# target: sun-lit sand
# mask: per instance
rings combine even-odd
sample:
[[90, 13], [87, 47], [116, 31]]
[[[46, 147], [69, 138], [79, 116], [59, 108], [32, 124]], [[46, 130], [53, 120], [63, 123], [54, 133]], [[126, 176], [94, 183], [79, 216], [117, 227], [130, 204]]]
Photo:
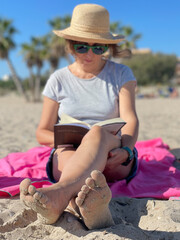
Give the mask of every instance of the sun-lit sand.
[[[151, 199], [137, 199], [121, 198], [113, 199], [111, 203], [111, 210], [113, 215], [116, 220], [116, 225], [106, 229], [87, 231], [79, 221], [69, 213], [65, 213], [56, 224], [48, 226], [38, 223], [36, 214], [31, 210], [25, 207], [20, 203], [19, 196], [12, 199], [0, 199], [0, 239], [6, 239], [10, 240], [21, 239], [33, 239], [54, 240], [67, 239], [71, 240], [78, 239], [86, 239], [90, 240], [95, 239], [122, 239], [143, 240], [150, 239], [154, 240], [159, 239], [164, 240], [173, 239], [180, 240], [180, 215], [178, 215], [178, 210], [180, 213], [179, 201], [174, 201], [170, 200], [166, 201]], [[35, 132], [41, 113], [42, 103], [26, 103], [25, 100], [19, 97], [15, 94], [10, 94], [0, 97], [0, 159], [12, 152], [25, 151], [38, 145], [35, 138]], [[144, 140], [161, 137], [166, 144], [171, 148], [180, 148], [180, 143], [179, 139], [180, 135], [180, 97], [175, 99], [155, 97], [156, 98], [141, 98], [136, 100], [137, 112], [139, 117], [140, 123], [139, 140]]]

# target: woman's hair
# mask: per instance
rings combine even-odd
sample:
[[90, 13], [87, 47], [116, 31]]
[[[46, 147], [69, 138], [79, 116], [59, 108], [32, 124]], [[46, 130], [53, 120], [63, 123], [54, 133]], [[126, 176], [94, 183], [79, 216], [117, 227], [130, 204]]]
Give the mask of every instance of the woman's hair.
[[131, 50], [129, 49], [121, 49], [121, 46], [120, 46], [116, 44], [111, 44], [107, 45], [109, 46], [109, 57], [120, 58], [124, 58], [131, 57]]
[[[102, 55], [106, 58], [108, 58], [112, 57], [117, 58], [121, 58], [130, 57], [131, 55], [131, 50], [129, 49], [121, 49], [121, 46], [120, 46], [116, 44], [108, 44], [109, 50], [108, 52], [104, 52], [106, 53]], [[66, 44], [65, 48], [67, 53], [69, 53], [73, 55], [75, 54], [75, 51], [73, 45], [78, 43], [75, 41], [66, 39]]]
[[76, 54], [75, 53], [75, 51], [73, 45], [76, 44], [76, 41], [65, 39], [66, 43], [65, 48], [66, 52], [71, 54], [72, 55]]

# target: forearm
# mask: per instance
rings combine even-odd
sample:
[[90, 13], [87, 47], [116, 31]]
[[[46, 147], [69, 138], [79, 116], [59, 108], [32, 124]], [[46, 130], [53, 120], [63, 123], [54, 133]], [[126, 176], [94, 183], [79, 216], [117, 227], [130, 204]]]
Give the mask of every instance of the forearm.
[[128, 122], [127, 120], [127, 124], [122, 128], [122, 140], [121, 138], [122, 147], [125, 146], [129, 147], [132, 151], [133, 149], [138, 137], [139, 123], [138, 118], [136, 117], [131, 118]]
[[137, 140], [138, 136], [139, 123], [138, 118], [136, 113], [135, 104], [135, 92], [136, 82], [134, 81], [130, 81], [123, 85], [123, 86], [120, 91], [119, 96], [120, 117], [125, 120], [127, 124], [122, 128], [122, 146], [128, 146], [132, 151]]
[[45, 145], [50, 147], [54, 147], [54, 132], [46, 129], [37, 129], [36, 134], [36, 138], [38, 142], [42, 145]]

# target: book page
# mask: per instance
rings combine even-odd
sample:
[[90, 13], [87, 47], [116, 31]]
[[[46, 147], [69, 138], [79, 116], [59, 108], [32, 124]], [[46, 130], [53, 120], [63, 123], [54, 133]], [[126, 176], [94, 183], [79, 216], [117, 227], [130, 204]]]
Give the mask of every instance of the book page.
[[93, 125], [97, 125], [100, 126], [104, 128], [108, 131], [114, 134], [115, 136], [126, 123], [123, 119], [119, 118], [113, 118], [115, 119], [110, 119], [103, 121], [99, 122]]
[[124, 123], [114, 123], [116, 124], [111, 124], [103, 125], [102, 128], [107, 130], [107, 131], [112, 133], [112, 134], [116, 135], [124, 125]]
[[88, 126], [89, 129], [91, 126], [85, 122], [81, 121], [70, 116], [64, 113], [62, 113], [61, 117], [60, 124], [72, 124], [70, 125], [74, 124], [72, 125], [77, 124]]
[[[114, 119], [110, 119], [102, 121], [101, 121], [93, 125], [99, 125], [97, 126], [105, 127], [108, 131], [113, 132], [118, 132], [126, 123], [123, 119], [119, 118], [112, 118]], [[86, 128], [90, 129], [91, 127], [91, 125], [87, 123], [74, 118], [64, 113], [62, 113], [60, 123], [58, 124], [63, 125], [67, 124], [65, 125], [83, 126], [81, 127], [86, 126]]]
[[115, 124], [121, 123], [125, 125], [126, 123], [123, 119], [119, 118], [112, 118], [114, 119], [110, 119], [103, 121], [99, 122], [93, 125], [103, 126], [113, 124], [117, 123]]
[[64, 123], [59, 125], [64, 126], [76, 126], [84, 128], [90, 130], [89, 126], [87, 126], [87, 125], [80, 122], [75, 122], [73, 123]]

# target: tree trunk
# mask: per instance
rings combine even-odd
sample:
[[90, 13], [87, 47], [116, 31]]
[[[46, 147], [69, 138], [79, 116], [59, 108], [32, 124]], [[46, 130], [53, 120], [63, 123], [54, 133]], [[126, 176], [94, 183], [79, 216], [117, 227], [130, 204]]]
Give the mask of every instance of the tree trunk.
[[29, 99], [25, 92], [25, 90], [23, 88], [21, 81], [18, 77], [14, 68], [9, 58], [6, 58], [7, 62], [11, 72], [12, 76], [12, 78], [16, 87], [18, 92], [19, 92], [20, 95], [24, 96], [27, 101], [29, 101]]
[[28, 77], [29, 82], [29, 86], [32, 97], [33, 101], [35, 98], [34, 93], [35, 95], [34, 91], [35, 89], [34, 84], [35, 86], [34, 81], [34, 77], [32, 69], [32, 67], [28, 67], [29, 71], [29, 79]]
[[35, 92], [34, 102], [35, 100], [35, 102], [39, 102], [40, 100], [40, 84], [41, 80], [40, 69], [38, 66], [37, 75], [35, 81], [35, 90], [34, 88]]

